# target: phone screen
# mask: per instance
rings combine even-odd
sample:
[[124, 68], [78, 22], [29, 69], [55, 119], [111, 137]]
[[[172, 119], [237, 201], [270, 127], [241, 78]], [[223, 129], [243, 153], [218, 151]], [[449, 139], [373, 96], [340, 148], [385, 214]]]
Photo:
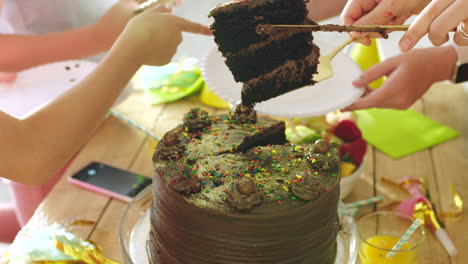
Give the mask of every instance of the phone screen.
[[139, 192], [152, 183], [152, 179], [141, 175], [135, 174], [130, 172], [97, 162], [93, 162], [81, 170], [71, 177], [71, 182], [77, 183], [83, 187], [90, 189], [90, 186], [94, 186], [98, 188], [91, 188], [99, 192], [101, 190], [109, 191], [114, 193], [118, 196], [124, 196], [132, 198], [136, 196]]

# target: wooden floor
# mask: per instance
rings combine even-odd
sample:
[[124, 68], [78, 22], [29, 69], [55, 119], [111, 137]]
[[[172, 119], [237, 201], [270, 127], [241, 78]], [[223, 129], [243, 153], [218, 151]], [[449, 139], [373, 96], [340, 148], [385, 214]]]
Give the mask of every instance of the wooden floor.
[[[121, 251], [119, 246], [118, 231], [121, 215], [127, 204], [70, 185], [67, 181], [68, 177], [91, 161], [100, 161], [118, 167], [146, 175], [152, 176], [151, 149], [151, 141], [145, 135], [113, 117], [109, 117], [75, 159], [65, 176], [36, 211], [28, 226], [40, 226], [56, 223], [65, 225], [79, 219], [95, 221], [97, 225], [90, 227], [76, 227], [71, 230], [78, 235], [95, 241], [103, 247], [106, 255], [118, 261], [122, 261]], [[367, 166], [354, 191], [345, 201], [351, 201], [381, 194], [385, 196], [385, 202], [376, 206], [381, 207], [390, 202], [404, 198], [404, 194], [392, 187], [382, 184], [381, 179], [384, 177], [396, 180], [401, 177], [408, 176], [425, 179], [428, 183], [431, 194], [439, 210], [446, 211], [451, 208], [450, 184], [455, 184], [463, 198], [468, 199], [468, 97], [461, 86], [447, 85], [436, 85], [413, 108], [442, 123], [461, 131], [461, 136], [456, 139], [398, 160], [393, 159], [369, 146], [367, 154]], [[194, 97], [168, 105], [150, 106], [144, 102], [144, 93], [135, 93], [118, 108], [119, 111], [160, 135], [179, 124], [183, 114], [191, 107], [200, 106], [198, 99]], [[421, 263], [426, 264], [468, 264], [468, 218], [458, 221], [450, 221], [446, 223], [447, 229], [459, 250], [459, 254], [455, 257], [450, 258], [430, 232], [424, 247]], [[359, 211], [360, 215], [378, 209], [372, 205]], [[224, 112], [201, 106], [211, 113]]]

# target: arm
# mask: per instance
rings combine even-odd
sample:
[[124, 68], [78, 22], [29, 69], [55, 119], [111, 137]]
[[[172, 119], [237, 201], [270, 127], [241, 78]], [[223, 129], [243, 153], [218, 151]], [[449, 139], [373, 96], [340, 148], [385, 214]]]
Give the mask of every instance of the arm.
[[107, 56], [90, 75], [63, 95], [25, 119], [20, 121], [0, 111], [0, 175], [15, 181], [30, 185], [37, 185], [43, 183], [65, 163], [90, 137], [102, 121], [111, 106], [122, 90], [141, 64], [163, 65], [168, 63], [176, 51], [178, 45], [182, 40], [182, 31], [205, 34], [209, 34], [210, 30], [206, 27], [169, 14], [161, 14], [153, 9], [145, 12], [132, 20]]
[[41, 35], [0, 35], [0, 71], [7, 72], [16, 72], [38, 65], [58, 61], [72, 59], [77, 59], [96, 54], [105, 51], [107, 48], [102, 41], [99, 41], [99, 35], [95, 26], [89, 26], [68, 31]]
[[0, 169], [1, 175], [12, 180], [21, 182], [26, 184], [37, 185], [45, 181], [45, 178], [51, 175], [75, 153], [89, 138], [104, 118], [108, 110], [119, 94], [121, 90], [139, 67], [139, 63], [123, 48], [116, 48], [87, 78], [53, 102], [24, 120], [18, 120], [0, 111], [0, 144], [2, 148], [0, 155]]
[[[42, 64], [64, 60], [77, 59], [97, 54], [105, 51], [109, 49], [125, 27], [128, 22], [133, 16], [133, 11], [138, 5], [137, 0], [119, 0], [116, 4], [111, 7], [95, 24], [62, 32], [58, 32], [41, 35], [0, 35], [0, 72], [16, 72]], [[171, 9], [162, 6], [158, 7], [159, 12], [167, 12]]]

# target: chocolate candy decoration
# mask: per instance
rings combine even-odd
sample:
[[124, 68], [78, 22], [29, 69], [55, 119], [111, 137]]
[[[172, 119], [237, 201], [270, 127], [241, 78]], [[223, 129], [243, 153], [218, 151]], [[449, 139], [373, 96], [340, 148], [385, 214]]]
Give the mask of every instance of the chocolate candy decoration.
[[162, 139], [162, 142], [167, 146], [171, 146], [179, 143], [180, 142], [179, 137], [177, 132], [173, 131], [170, 131], [166, 133]]
[[226, 192], [226, 202], [231, 206], [237, 209], [246, 210], [250, 209], [254, 206], [260, 204], [262, 201], [262, 192], [255, 186], [255, 182], [251, 179], [246, 177], [244, 177], [236, 181], [229, 186]]
[[184, 116], [183, 123], [184, 127], [188, 132], [195, 133], [195, 132], [204, 130], [207, 127], [211, 126], [211, 120], [210, 120], [207, 112], [200, 109], [201, 108], [195, 107], [197, 108], [193, 108]]
[[255, 191], [255, 184], [252, 179], [246, 178], [241, 178], [243, 179], [239, 180], [236, 187], [238, 191], [242, 194], [249, 195], [253, 194]]
[[325, 154], [330, 151], [331, 145], [329, 142], [323, 139], [318, 139], [314, 144], [314, 152], [318, 153]]

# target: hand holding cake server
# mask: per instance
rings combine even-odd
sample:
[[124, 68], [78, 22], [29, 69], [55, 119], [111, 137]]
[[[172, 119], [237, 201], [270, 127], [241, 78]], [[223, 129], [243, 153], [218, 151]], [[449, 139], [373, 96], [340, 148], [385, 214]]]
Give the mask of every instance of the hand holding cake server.
[[[434, 45], [439, 46], [448, 41], [449, 39], [448, 33], [456, 28], [456, 32], [453, 38], [454, 42], [460, 46], [464, 46], [468, 45], [468, 0], [436, 0], [432, 1], [424, 0], [412, 0], [408, 1], [404, 0], [385, 0], [381, 1], [373, 0], [350, 0], [346, 5], [341, 15], [343, 22], [349, 25], [395, 25], [404, 23], [411, 15], [419, 14], [406, 33], [400, 40], [400, 49], [404, 52], [411, 50], [414, 46], [426, 34]], [[361, 41], [366, 44], [371, 43], [367, 36]], [[362, 34], [351, 34], [355, 37], [362, 37]]]
[[[353, 86], [367, 88], [365, 96], [344, 110], [355, 110], [375, 107], [386, 108], [406, 109], [419, 99], [435, 82], [447, 80], [458, 82], [466, 81], [468, 78], [467, 73], [462, 70], [462, 65], [468, 65], [468, 0], [403, 1], [399, 0], [350, 0], [346, 5], [341, 15], [344, 24], [355, 25], [390, 25], [401, 24], [413, 14], [419, 14], [401, 39], [399, 44], [401, 51], [408, 52], [388, 59], [370, 68], [354, 81]], [[453, 39], [456, 45], [412, 50], [415, 45], [423, 36], [427, 35], [432, 43], [438, 47], [449, 40], [448, 33], [456, 28]], [[367, 84], [383, 76], [389, 77], [382, 86], [376, 90], [369, 88]], [[359, 38], [362, 43], [369, 44], [371, 35], [360, 33], [351, 33], [353, 37]], [[438, 61], [434, 64], [424, 63], [427, 61]]]

